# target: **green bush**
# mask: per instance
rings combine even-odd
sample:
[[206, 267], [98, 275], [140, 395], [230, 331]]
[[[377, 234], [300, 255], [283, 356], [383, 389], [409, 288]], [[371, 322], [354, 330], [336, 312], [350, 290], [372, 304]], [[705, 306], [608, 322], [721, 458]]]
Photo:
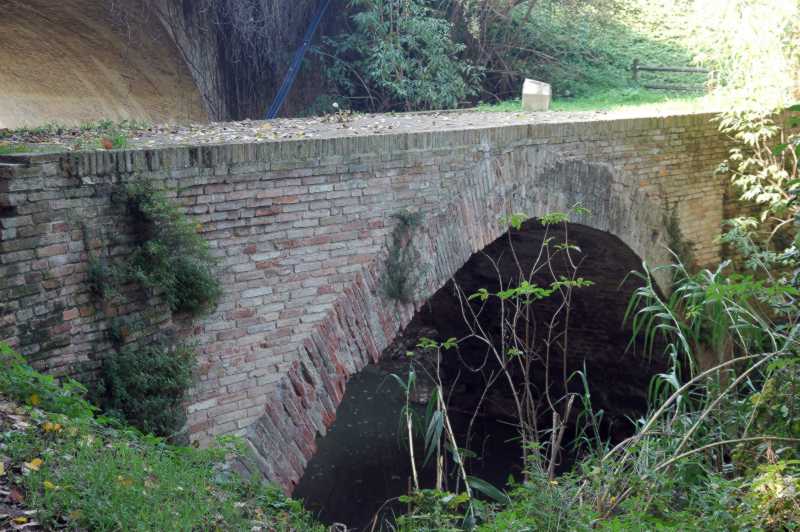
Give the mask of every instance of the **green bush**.
[[126, 187], [127, 204], [143, 239], [128, 265], [128, 278], [140, 282], [146, 287], [160, 290], [173, 312], [186, 312], [196, 315], [212, 309], [221, 295], [221, 289], [213, 271], [214, 260], [209, 251], [208, 244], [198, 232], [199, 228], [186, 217], [164, 191], [148, 180], [139, 180]]
[[158, 343], [142, 346], [135, 344], [124, 345], [119, 351], [110, 353], [103, 359], [99, 388], [102, 408], [109, 414], [117, 414], [146, 433], [172, 437], [185, 425], [185, 412], [182, 404], [186, 391], [192, 384], [196, 356], [192, 348], [185, 345], [168, 348]]
[[466, 46], [452, 39], [452, 25], [443, 13], [434, 9], [424, 0], [393, 1], [377, 0], [354, 0], [355, 13], [351, 17], [353, 29], [326, 41], [326, 55], [330, 60], [325, 74], [340, 93], [354, 98], [353, 105], [370, 111], [440, 109], [457, 107], [462, 102], [476, 93], [475, 83], [479, 82], [480, 72], [460, 57]]

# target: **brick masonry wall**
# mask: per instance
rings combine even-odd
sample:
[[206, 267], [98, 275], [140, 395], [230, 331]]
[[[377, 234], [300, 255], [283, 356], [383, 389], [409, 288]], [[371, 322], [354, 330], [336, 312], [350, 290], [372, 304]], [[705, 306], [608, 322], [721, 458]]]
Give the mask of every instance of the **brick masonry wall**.
[[[396, 212], [406, 209], [422, 211], [425, 221], [412, 237], [424, 275], [416, 299], [417, 308], [472, 256], [503, 233], [497, 218], [508, 212], [525, 212], [533, 216], [567, 208], [579, 201], [592, 212], [575, 221], [614, 234], [651, 265], [665, 262], [667, 208], [676, 208], [682, 233], [693, 242], [699, 263], [712, 264], [721, 258], [716, 241], [725, 208], [725, 183], [713, 171], [728, 151], [707, 114], [670, 117], [486, 127], [461, 130], [247, 144], [50, 155], [0, 157], [0, 338], [23, 352], [36, 366], [57, 374], [71, 374], [96, 364], [109, 347], [105, 332], [111, 315], [142, 315], [146, 324], [143, 336], [166, 330], [198, 340], [201, 365], [187, 407], [192, 438], [204, 443], [221, 434], [245, 435], [264, 474], [290, 491], [332, 420], [349, 376], [377, 357], [415, 313], [415, 307], [386, 300], [381, 289], [381, 276]], [[110, 198], [114, 185], [144, 178], [162, 181], [201, 229], [217, 258], [225, 295], [214, 313], [196, 322], [159, 318], [157, 295], [143, 294], [123, 309], [97, 309], [87, 282], [88, 255], [125, 257], [131, 240], [121, 210]]]

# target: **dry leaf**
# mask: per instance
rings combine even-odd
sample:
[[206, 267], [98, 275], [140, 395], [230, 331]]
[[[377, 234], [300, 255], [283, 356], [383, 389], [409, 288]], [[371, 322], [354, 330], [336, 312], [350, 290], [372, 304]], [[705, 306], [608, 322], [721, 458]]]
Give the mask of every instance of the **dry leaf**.
[[24, 503], [24, 497], [20, 491], [19, 490], [15, 488], [11, 488], [9, 496], [9, 499], [15, 504], [20, 504]]
[[59, 423], [45, 422], [42, 426], [45, 432], [60, 432], [63, 428], [63, 426]]
[[40, 468], [43, 463], [43, 460], [39, 458], [35, 458], [29, 462], [25, 462], [23, 465], [27, 468], [34, 471], [39, 471]]
[[103, 148], [107, 150], [111, 150], [113, 147], [113, 142], [108, 138], [103, 137], [100, 142]]

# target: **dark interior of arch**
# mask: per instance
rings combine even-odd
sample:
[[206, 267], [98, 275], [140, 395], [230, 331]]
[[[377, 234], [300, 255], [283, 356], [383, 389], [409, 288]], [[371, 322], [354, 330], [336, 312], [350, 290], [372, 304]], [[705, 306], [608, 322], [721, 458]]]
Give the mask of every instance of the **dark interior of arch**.
[[[593, 409], [604, 411], [607, 423], [613, 423], [618, 437], [630, 427], [628, 419], [640, 415], [646, 407], [648, 385], [653, 375], [666, 369], [666, 363], [659, 357], [644, 353], [642, 342], [633, 341], [630, 320], [626, 322], [625, 315], [633, 291], [643, 284], [641, 278], [630, 273], [641, 270], [641, 260], [623, 241], [609, 233], [578, 224], [545, 227], [537, 220], [528, 220], [520, 230], [508, 233], [471, 258], [444, 287], [434, 294], [418, 313], [404, 335], [407, 348], [411, 337], [435, 335], [439, 340], [469, 336], [456, 286], [467, 296], [483, 288], [492, 293], [520, 283], [519, 270], [529, 272], [540, 256], [543, 240], [548, 237], [552, 253], [556, 244], [567, 241], [579, 248], [570, 252], [572, 262], [578, 266], [577, 275], [591, 281], [594, 285], [574, 289], [570, 307], [567, 335], [555, 343], [548, 358], [551, 396], [560, 397], [564, 392], [560, 375], [583, 371], [588, 379]], [[446, 354], [443, 378], [454, 385], [453, 394], [465, 409], [483, 390], [486, 372], [497, 369], [489, 362], [481, 372], [473, 372], [466, 368], [482, 365], [486, 350], [485, 344], [476, 340], [467, 340], [459, 344], [458, 354]], [[538, 362], [534, 362], [534, 380], [537, 390], [545, 388], [545, 340], [550, 319], [562, 299], [550, 296], [530, 306], [534, 316]], [[500, 306], [497, 298], [489, 298], [479, 320], [498, 346], [500, 341]], [[532, 278], [537, 285], [548, 286], [554, 278], [570, 275], [566, 255], [561, 251], [551, 262], [553, 269], [544, 268]], [[486, 401], [484, 414], [500, 416], [513, 410], [507, 390], [500, 383]], [[584, 387], [580, 378], [571, 378], [568, 391], [581, 393]], [[557, 321], [559, 327], [566, 316], [562, 313]], [[397, 358], [400, 354], [396, 348], [392, 356]]]
[[[631, 327], [623, 321], [631, 294], [643, 282], [629, 273], [641, 268], [641, 261], [625, 243], [608, 233], [577, 224], [547, 229], [537, 220], [529, 220], [520, 229], [504, 235], [481, 252], [473, 255], [454, 277], [427, 301], [398, 339], [384, 353], [378, 366], [370, 366], [350, 380], [336, 420], [327, 435], [318, 441], [318, 449], [294, 493], [327, 522], [342, 522], [358, 528], [367, 525], [384, 501], [407, 492], [410, 473], [407, 451], [402, 447], [401, 410], [405, 399], [389, 374], [405, 377], [409, 367], [408, 352], [413, 350], [416, 367], [430, 365], [425, 354], [415, 347], [421, 336], [441, 341], [453, 337], [461, 339], [468, 335], [455, 285], [468, 295], [484, 288], [493, 293], [504, 287], [517, 284], [520, 266], [525, 272], [535, 263], [545, 238], [552, 238], [552, 245], [567, 240], [581, 249], [570, 253], [579, 264], [578, 275], [595, 283], [591, 286], [577, 289], [572, 300], [565, 363], [560, 353], [550, 358], [550, 375], [571, 374], [578, 370], [586, 371], [594, 410], [603, 410], [602, 437], [615, 441], [632, 433], [632, 421], [645, 413], [648, 386], [653, 375], [667, 369], [663, 358], [644, 355], [640, 341], [631, 343]], [[471, 473], [502, 488], [509, 475], [521, 476], [521, 454], [513, 425], [513, 405], [507, 386], [498, 380], [484, 401], [467, 446], [479, 456], [470, 460]], [[491, 372], [497, 370], [497, 363], [486, 358], [486, 345], [469, 339], [443, 354], [441, 373], [448, 396], [449, 410], [455, 428], [462, 438]], [[537, 301], [533, 307], [540, 333], [559, 302], [557, 297]], [[533, 282], [546, 286], [555, 278], [568, 273], [563, 253], [551, 263], [554, 270], [534, 276]], [[480, 318], [487, 330], [498, 335], [499, 310], [491, 297]], [[414, 400], [421, 410], [431, 393], [420, 369]], [[533, 372], [535, 389], [544, 390], [545, 367], [541, 359]], [[562, 379], [554, 377], [550, 395], [557, 397], [563, 395]], [[583, 393], [583, 385], [578, 377], [568, 383], [570, 391]], [[421, 471], [423, 485], [432, 486], [432, 471]], [[577, 418], [573, 414], [567, 438], [575, 438]], [[567, 470], [573, 456], [564, 454], [560, 470]]]

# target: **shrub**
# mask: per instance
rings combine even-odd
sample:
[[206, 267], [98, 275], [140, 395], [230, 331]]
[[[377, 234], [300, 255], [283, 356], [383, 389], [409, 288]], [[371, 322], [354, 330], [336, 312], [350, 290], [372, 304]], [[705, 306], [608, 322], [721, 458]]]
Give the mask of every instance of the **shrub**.
[[209, 251], [208, 244], [198, 233], [199, 227], [192, 223], [153, 181], [141, 180], [126, 187], [127, 202], [143, 240], [131, 259], [128, 268], [128, 278], [139, 282], [149, 288], [159, 289], [173, 312], [187, 312], [196, 315], [213, 308], [221, 294], [221, 289], [213, 271], [214, 260]]
[[164, 436], [174, 436], [185, 424], [185, 415], [182, 403], [186, 390], [192, 385], [192, 375], [195, 365], [195, 352], [185, 344], [171, 348], [155, 343], [147, 346], [132, 344], [123, 346], [118, 352], [110, 353], [104, 358], [101, 373], [100, 393], [104, 410], [111, 414], [117, 413], [144, 432]]
[[475, 85], [480, 79], [479, 71], [460, 58], [465, 46], [452, 40], [452, 25], [441, 12], [436, 12], [423, 0], [355, 0], [356, 13], [350, 16], [354, 29], [326, 42], [332, 58], [327, 69], [327, 76], [342, 94], [358, 97], [357, 102], [364, 102], [363, 107], [372, 111], [435, 109], [452, 108], [476, 93]]

